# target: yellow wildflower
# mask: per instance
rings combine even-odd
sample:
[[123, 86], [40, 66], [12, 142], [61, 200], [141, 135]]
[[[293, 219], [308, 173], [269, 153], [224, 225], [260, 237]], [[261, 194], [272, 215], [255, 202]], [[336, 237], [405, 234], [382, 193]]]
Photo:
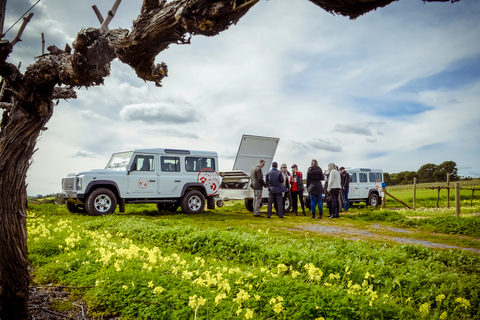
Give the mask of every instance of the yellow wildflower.
[[236, 312], [237, 316], [242, 312], [242, 308], [239, 307]]
[[460, 306], [460, 307], [464, 307], [466, 310], [469, 306], [470, 308], [470, 304], [469, 300], [460, 297], [454, 300], [461, 305]]
[[428, 303], [425, 303], [421, 305], [420, 304], [419, 310], [422, 316], [422, 317], [426, 317], [429, 314], [430, 310], [430, 303], [426, 302]]
[[154, 294], [161, 294], [164, 290], [164, 288], [160, 286], [159, 287], [155, 287], [153, 291]]
[[448, 318], [448, 314], [447, 311], [445, 311], [440, 315], [439, 319], [442, 320], [446, 320]]
[[253, 318], [253, 314], [254, 314], [253, 310], [252, 310], [248, 308], [246, 310], [245, 317], [246, 319], [250, 319]]
[[218, 305], [220, 301], [221, 300], [226, 298], [227, 296], [226, 294], [222, 292], [223, 293], [218, 294], [215, 298], [215, 304], [217, 304]]
[[446, 298], [444, 294], [441, 294], [437, 296], [436, 299], [437, 302], [442, 302], [442, 300], [444, 300]]

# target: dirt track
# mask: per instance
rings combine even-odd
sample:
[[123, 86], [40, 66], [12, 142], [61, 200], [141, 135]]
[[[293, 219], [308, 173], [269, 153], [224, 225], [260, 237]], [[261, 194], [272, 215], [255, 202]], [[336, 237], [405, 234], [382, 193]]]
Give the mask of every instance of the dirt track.
[[[320, 225], [305, 225], [289, 230], [301, 231], [307, 231], [330, 234], [341, 236], [347, 239], [356, 240], [369, 237], [379, 239], [387, 240], [405, 244], [417, 244], [425, 247], [445, 249], [456, 249], [474, 252], [480, 255], [480, 249], [455, 246], [418, 239], [402, 237], [381, 235], [370, 231], [360, 229], [343, 227]], [[373, 229], [385, 229], [397, 233], [411, 234], [414, 233], [413, 231], [396, 228], [382, 226], [379, 224], [374, 224]], [[472, 240], [480, 241], [480, 239], [474, 239]]]

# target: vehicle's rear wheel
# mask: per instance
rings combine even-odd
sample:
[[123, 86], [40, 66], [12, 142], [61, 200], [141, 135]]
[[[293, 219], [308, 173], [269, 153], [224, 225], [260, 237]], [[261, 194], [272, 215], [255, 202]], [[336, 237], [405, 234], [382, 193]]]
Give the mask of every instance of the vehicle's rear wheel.
[[115, 194], [110, 190], [106, 188], [98, 188], [88, 195], [86, 203], [86, 209], [89, 214], [94, 216], [107, 215], [112, 213], [115, 211], [117, 204], [117, 200]]
[[368, 203], [371, 207], [377, 207], [379, 203], [379, 198], [377, 194], [373, 193], [372, 193], [369, 198]]
[[246, 208], [249, 212], [253, 212], [254, 211], [253, 204], [253, 199], [245, 199], [244, 202]]
[[306, 208], [311, 209], [311, 204], [310, 197], [308, 196], [304, 196], [304, 203], [305, 207], [308, 207]]
[[199, 213], [203, 211], [205, 206], [205, 199], [202, 193], [198, 191], [194, 190], [192, 190], [187, 192], [181, 201], [181, 207], [184, 212], [188, 214], [194, 214]]
[[179, 204], [177, 203], [157, 203], [157, 209], [160, 211], [165, 211], [176, 212], [179, 206]]

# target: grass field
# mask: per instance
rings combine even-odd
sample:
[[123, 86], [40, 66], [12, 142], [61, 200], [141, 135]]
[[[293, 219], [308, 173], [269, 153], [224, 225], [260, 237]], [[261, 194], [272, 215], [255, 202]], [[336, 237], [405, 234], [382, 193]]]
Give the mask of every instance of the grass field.
[[[456, 217], [453, 209], [422, 208], [416, 211], [366, 208], [362, 204], [354, 205], [349, 213], [342, 213], [340, 219], [310, 219], [309, 214], [278, 219], [255, 218], [238, 202], [197, 215], [158, 212], [154, 205], [129, 205], [125, 214], [116, 213], [110, 216], [96, 217], [69, 213], [64, 205], [46, 204], [30, 204], [28, 224], [30, 260], [33, 266], [34, 285], [61, 285], [70, 287], [72, 299], [81, 299], [88, 304], [89, 315], [99, 319], [111, 315], [128, 319], [480, 319], [480, 254], [480, 217], [474, 214], [480, 212], [479, 199], [476, 195], [473, 207], [463, 206], [461, 217]], [[74, 307], [71, 301], [60, 300], [53, 304], [59, 311]], [[395, 190], [395, 196], [402, 195], [404, 201], [408, 201], [408, 191]], [[431, 246], [414, 245], [414, 241]]]

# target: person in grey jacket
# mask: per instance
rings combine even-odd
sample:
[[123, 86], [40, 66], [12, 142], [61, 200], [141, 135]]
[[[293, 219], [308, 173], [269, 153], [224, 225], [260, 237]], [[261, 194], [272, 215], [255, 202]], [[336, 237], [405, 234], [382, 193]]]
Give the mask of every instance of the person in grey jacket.
[[258, 163], [252, 167], [251, 172], [251, 187], [254, 192], [253, 203], [254, 217], [261, 217], [260, 210], [262, 203], [262, 193], [263, 187], [267, 187], [267, 186], [263, 178], [262, 168], [265, 166], [265, 160], [260, 159]]
[[276, 161], [272, 163], [272, 168], [266, 177], [266, 181], [268, 188], [269, 193], [268, 204], [268, 209], [267, 218], [271, 218], [272, 209], [272, 205], [275, 200], [278, 210], [277, 215], [278, 213], [279, 218], [283, 218], [284, 208], [282, 204], [282, 193], [288, 191], [288, 190], [283, 183], [284, 182], [284, 178], [282, 174], [278, 169], [278, 165]]
[[312, 213], [312, 219], [315, 219], [316, 208], [317, 204], [319, 209], [319, 214], [318, 219], [322, 219], [323, 209], [323, 204], [322, 200], [323, 194], [323, 190], [322, 181], [326, 180], [321, 168], [320, 168], [316, 159], [312, 159], [311, 163], [311, 167], [307, 170], [307, 178], [306, 182], [307, 186], [307, 190], [310, 196], [310, 206]]
[[331, 200], [331, 214], [330, 218], [339, 218], [340, 206], [338, 199], [339, 193], [341, 189], [341, 177], [339, 172], [338, 172], [334, 163], [330, 163], [328, 166], [329, 171], [328, 184], [327, 191], [329, 192]]

